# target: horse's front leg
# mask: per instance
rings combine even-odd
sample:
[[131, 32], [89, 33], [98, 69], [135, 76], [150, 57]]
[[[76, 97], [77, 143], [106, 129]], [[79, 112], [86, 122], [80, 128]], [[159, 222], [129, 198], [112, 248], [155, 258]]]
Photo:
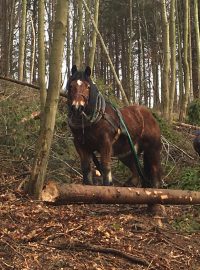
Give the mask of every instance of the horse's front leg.
[[83, 177], [83, 184], [86, 185], [91, 185], [93, 184], [92, 175], [92, 154], [85, 149], [79, 145], [75, 143], [75, 146], [78, 153], [80, 157], [81, 166]]
[[111, 161], [112, 145], [110, 141], [108, 140], [105, 142], [104, 142], [102, 147], [100, 151], [101, 161], [102, 168], [103, 180], [103, 184], [104, 186], [108, 186], [112, 185], [112, 180], [111, 165]]

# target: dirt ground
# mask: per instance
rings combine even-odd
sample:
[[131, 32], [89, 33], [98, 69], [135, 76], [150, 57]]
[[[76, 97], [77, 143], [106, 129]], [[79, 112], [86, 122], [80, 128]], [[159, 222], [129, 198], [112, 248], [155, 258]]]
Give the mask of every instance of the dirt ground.
[[24, 196], [12, 186], [17, 187], [21, 180], [4, 176], [1, 180], [0, 209], [0, 269], [94, 269], [98, 270], [131, 269], [137, 270], [141, 269], [178, 270], [176, 269], [200, 270], [200, 231], [196, 231], [188, 233], [177, 230], [173, 227], [174, 221], [190, 213], [200, 224], [199, 210], [199, 206], [166, 206], [167, 217], [163, 224], [162, 228], [158, 227], [156, 221], [148, 212], [146, 206], [112, 205], [75, 205], [57, 206], [47, 205], [42, 202], [34, 201], [29, 198]]

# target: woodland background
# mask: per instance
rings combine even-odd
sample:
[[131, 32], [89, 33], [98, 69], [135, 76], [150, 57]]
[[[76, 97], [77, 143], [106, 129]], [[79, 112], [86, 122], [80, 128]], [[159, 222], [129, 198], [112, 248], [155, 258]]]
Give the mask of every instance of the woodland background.
[[[180, 120], [185, 119], [188, 103], [200, 97], [200, 65], [199, 24], [200, 8], [197, 0], [161, 0], [149, 0], [111, 1], [87, 0], [86, 2], [97, 24], [117, 74], [125, 91], [127, 97], [130, 102], [136, 102], [160, 110], [166, 119], [172, 119], [173, 113], [177, 113]], [[48, 83], [49, 69], [49, 61], [52, 48], [56, 1], [33, 1], [1, 0], [0, 31], [0, 75], [38, 84], [39, 77], [40, 50], [45, 50], [41, 65], [45, 66], [45, 79]], [[106, 86], [107, 91], [111, 92], [119, 98], [121, 97], [120, 91], [110, 67], [107, 57], [96, 34], [88, 13], [85, 9], [82, 0], [67, 1], [67, 25], [64, 49], [61, 87], [65, 88], [66, 80], [69, 77], [72, 63], [83, 69], [86, 64], [92, 66], [94, 78]], [[41, 38], [44, 45], [40, 47]]]
[[[178, 189], [200, 190], [200, 178], [199, 159], [192, 146], [194, 127], [172, 122], [179, 120], [200, 126], [199, 100], [200, 96], [200, 59], [199, 22], [200, 6], [197, 0], [148, 0], [112, 1], [84, 0], [70, 1], [62, 0], [52, 1], [0, 0], [0, 179], [0, 269], [7, 269], [134, 269], [159, 269], [163, 270], [180, 269], [199, 270], [200, 217], [199, 206], [166, 206], [167, 222], [163, 224], [163, 228], [158, 228], [145, 206], [115, 205], [81, 205], [51, 206], [24, 196], [20, 188], [31, 179], [43, 187], [43, 180], [34, 173], [41, 151], [45, 158], [39, 171], [48, 178], [68, 183], [81, 183], [80, 165], [73, 144], [72, 137], [67, 125], [66, 99], [58, 96], [64, 92], [73, 63], [84, 69], [86, 64], [93, 68], [93, 78], [104, 95], [121, 107], [127, 101], [143, 104], [151, 108], [160, 125], [162, 133], [162, 152], [163, 186]], [[129, 172], [114, 158], [111, 166], [115, 178], [121, 186]], [[147, 260], [149, 265], [143, 266], [123, 257], [124, 253]], [[87, 4], [100, 31], [105, 47], [95, 31], [85, 4]], [[53, 106], [54, 114], [50, 116], [49, 126], [44, 125], [43, 118]], [[119, 250], [118, 256], [108, 252], [108, 247]], [[42, 151], [41, 140], [45, 140], [48, 149]], [[109, 57], [119, 78], [119, 83], [113, 72]], [[91, 251], [91, 245], [97, 245], [97, 251]], [[47, 128], [50, 132], [49, 138], [45, 136]], [[55, 29], [60, 31], [59, 38]], [[108, 253], [102, 254], [102, 248]], [[121, 93], [124, 88], [125, 96]], [[63, 249], [58, 248], [63, 244]]]

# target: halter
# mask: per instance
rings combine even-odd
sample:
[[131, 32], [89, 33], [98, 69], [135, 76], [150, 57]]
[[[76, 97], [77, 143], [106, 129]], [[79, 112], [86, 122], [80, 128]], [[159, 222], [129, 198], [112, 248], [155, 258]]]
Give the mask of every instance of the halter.
[[84, 80], [88, 82], [90, 87], [89, 92], [89, 97], [84, 96], [82, 93], [77, 94], [81, 96], [88, 102], [86, 102], [86, 106], [84, 110], [79, 116], [73, 114], [71, 110], [70, 105], [68, 105], [68, 119], [69, 125], [73, 128], [77, 129], [81, 128], [88, 127], [98, 122], [102, 117], [105, 112], [106, 103], [104, 98], [103, 96], [96, 86], [89, 77], [87, 77], [81, 72], [75, 72], [70, 79], [67, 85], [68, 90], [70, 89], [70, 85], [72, 81], [79, 80]]

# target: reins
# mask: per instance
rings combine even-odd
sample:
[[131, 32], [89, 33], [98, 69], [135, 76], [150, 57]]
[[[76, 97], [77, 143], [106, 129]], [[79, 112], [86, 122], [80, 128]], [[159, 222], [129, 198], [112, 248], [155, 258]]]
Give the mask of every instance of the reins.
[[137, 154], [135, 148], [134, 144], [131, 138], [130, 134], [124, 121], [121, 113], [116, 107], [112, 104], [113, 109], [115, 110], [122, 125], [125, 131], [128, 138], [129, 146], [130, 144], [131, 152], [132, 152], [138, 173], [142, 180], [147, 181], [147, 180], [142, 170], [142, 167]]

